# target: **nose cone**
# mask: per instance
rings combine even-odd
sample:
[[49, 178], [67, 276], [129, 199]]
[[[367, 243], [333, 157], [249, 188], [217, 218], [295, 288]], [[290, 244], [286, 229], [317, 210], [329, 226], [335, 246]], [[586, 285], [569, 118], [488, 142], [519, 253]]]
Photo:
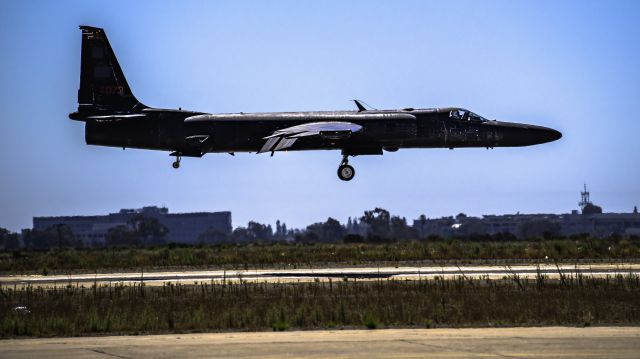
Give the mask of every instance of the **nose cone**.
[[551, 142], [559, 139], [563, 136], [559, 131], [549, 128], [541, 126], [529, 125], [522, 125], [516, 127], [512, 133], [513, 138], [512, 139], [516, 146], [525, 146], [541, 144]]
[[498, 132], [502, 134], [502, 137], [499, 142], [498, 146], [527, 146], [541, 144], [551, 142], [560, 139], [563, 135], [558, 131], [547, 127], [525, 124], [502, 122], [495, 121], [493, 124]]
[[555, 141], [562, 137], [562, 133], [556, 130], [549, 128], [544, 127], [540, 127], [535, 130], [535, 133], [534, 137], [536, 138], [536, 144], [540, 144]]

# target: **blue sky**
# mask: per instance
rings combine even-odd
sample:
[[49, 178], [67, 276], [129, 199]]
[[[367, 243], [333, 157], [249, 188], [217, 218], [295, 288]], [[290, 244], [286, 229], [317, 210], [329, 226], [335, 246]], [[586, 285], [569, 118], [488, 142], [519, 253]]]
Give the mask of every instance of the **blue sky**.
[[[332, 216], [342, 221], [378, 206], [412, 220], [422, 213], [434, 218], [463, 212], [474, 215], [509, 213], [566, 212], [576, 208], [583, 181], [590, 186], [593, 201], [608, 211], [629, 211], [640, 202], [640, 100], [640, 1], [247, 1], [173, 2], [151, 1], [0, 1], [0, 226], [15, 230], [30, 227], [32, 215], [98, 214], [147, 205], [167, 205], [172, 212], [232, 210], [234, 226], [244, 225], [251, 219], [274, 224], [277, 218], [296, 228]], [[549, 126], [564, 132], [562, 140], [539, 146], [509, 149], [404, 150], [379, 156], [362, 156], [350, 160], [358, 172], [353, 182], [341, 182], [335, 174], [341, 155], [330, 151], [276, 154], [207, 155], [201, 159], [184, 159], [179, 171], [172, 170], [168, 153], [85, 146], [83, 124], [66, 118], [74, 110], [79, 79], [80, 24], [104, 27], [136, 97], [150, 106], [216, 112], [299, 111], [353, 109], [350, 99], [359, 98], [379, 108], [462, 106], [489, 118]]]

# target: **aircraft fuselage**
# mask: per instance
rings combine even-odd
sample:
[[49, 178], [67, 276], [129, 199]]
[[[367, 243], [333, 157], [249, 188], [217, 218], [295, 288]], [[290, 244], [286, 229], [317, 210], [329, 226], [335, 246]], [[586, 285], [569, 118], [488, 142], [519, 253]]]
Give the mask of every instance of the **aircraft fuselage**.
[[200, 157], [207, 153], [265, 152], [319, 150], [341, 150], [343, 158], [337, 173], [342, 180], [351, 180], [356, 172], [348, 163], [349, 156], [382, 154], [384, 150], [389, 151], [410, 148], [506, 147], [534, 145], [560, 139], [561, 133], [545, 127], [488, 120], [468, 110], [457, 108], [382, 110], [369, 110], [355, 99], [356, 111], [293, 112], [219, 114], [151, 108], [135, 99], [103, 29], [81, 25], [82, 35], [80, 86], [78, 92], [78, 110], [68, 115], [71, 119], [85, 122], [86, 144], [94, 145], [169, 151], [177, 158], [172, 167], [178, 168], [182, 156]]
[[[144, 118], [87, 121], [85, 132], [87, 144], [118, 147], [181, 152], [185, 155], [211, 153], [258, 152], [264, 143], [265, 136], [281, 129], [334, 117], [348, 118], [350, 122], [360, 125], [364, 128], [347, 139], [328, 139], [317, 137], [301, 139], [290, 150], [341, 150], [350, 155], [382, 153], [383, 149], [390, 151], [409, 148], [507, 147], [534, 145], [552, 141], [562, 137], [558, 131], [540, 126], [494, 121], [480, 121], [451, 119], [450, 114], [451, 109], [437, 109], [385, 111], [370, 110], [364, 111], [266, 113], [252, 114], [248, 113], [212, 115], [220, 118], [201, 122], [188, 120], [204, 114], [188, 111], [154, 109], [150, 111], [143, 110]], [[367, 115], [391, 115], [395, 114], [412, 116], [389, 118], [367, 118]], [[194, 136], [208, 136], [207, 141], [188, 140]]]

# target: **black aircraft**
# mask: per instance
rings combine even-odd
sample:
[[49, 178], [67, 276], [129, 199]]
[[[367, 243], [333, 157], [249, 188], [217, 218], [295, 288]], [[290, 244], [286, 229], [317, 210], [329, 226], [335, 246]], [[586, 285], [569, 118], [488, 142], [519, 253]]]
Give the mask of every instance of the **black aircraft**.
[[273, 153], [278, 151], [323, 150], [341, 150], [342, 160], [338, 169], [338, 177], [346, 182], [354, 178], [355, 170], [347, 163], [350, 156], [383, 154], [383, 150], [393, 152], [403, 148], [509, 147], [534, 145], [556, 140], [562, 137], [560, 132], [546, 127], [489, 120], [470, 111], [460, 108], [450, 108], [382, 110], [368, 109], [355, 99], [356, 111], [288, 112], [213, 114], [181, 110], [151, 108], [138, 101], [132, 93], [103, 29], [81, 25], [82, 39], [80, 87], [78, 93], [78, 110], [68, 115], [71, 119], [85, 122], [86, 144], [95, 145], [169, 151], [176, 157], [173, 167], [179, 168], [181, 157], [201, 157], [207, 153], [230, 153], [240, 152]]

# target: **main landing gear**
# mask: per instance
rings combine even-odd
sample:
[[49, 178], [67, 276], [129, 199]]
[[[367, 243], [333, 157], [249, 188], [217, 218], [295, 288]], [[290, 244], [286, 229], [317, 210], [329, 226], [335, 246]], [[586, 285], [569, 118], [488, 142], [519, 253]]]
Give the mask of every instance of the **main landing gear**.
[[355, 171], [353, 167], [348, 164], [348, 155], [343, 155], [343, 159], [338, 169], [337, 173], [339, 178], [344, 181], [350, 181], [355, 175]]

